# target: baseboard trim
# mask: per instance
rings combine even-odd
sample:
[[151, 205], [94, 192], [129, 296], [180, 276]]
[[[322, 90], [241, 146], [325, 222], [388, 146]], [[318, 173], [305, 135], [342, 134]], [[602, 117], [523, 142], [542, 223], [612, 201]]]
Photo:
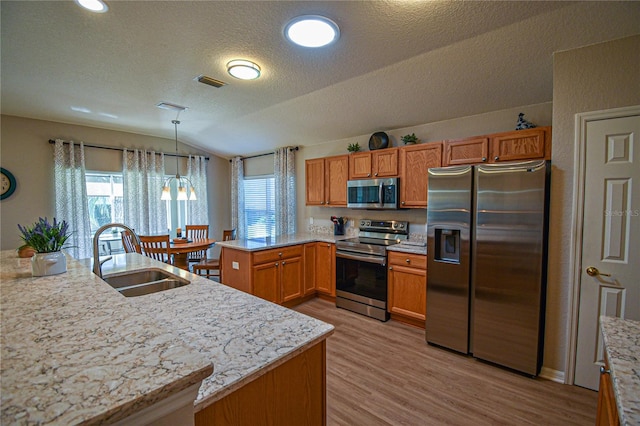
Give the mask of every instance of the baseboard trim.
[[565, 384], [565, 373], [562, 371], [551, 369], [552, 368], [542, 367], [540, 372], [539, 377], [558, 383]]

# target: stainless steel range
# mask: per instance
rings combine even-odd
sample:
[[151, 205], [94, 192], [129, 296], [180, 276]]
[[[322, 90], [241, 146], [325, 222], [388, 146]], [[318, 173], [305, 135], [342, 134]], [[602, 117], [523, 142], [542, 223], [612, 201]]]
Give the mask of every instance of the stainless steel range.
[[359, 232], [358, 237], [336, 242], [336, 306], [378, 319], [386, 322], [389, 318], [387, 310], [387, 265], [386, 247], [397, 243], [408, 238], [408, 222], [391, 220], [387, 221], [361, 219], [359, 225]]

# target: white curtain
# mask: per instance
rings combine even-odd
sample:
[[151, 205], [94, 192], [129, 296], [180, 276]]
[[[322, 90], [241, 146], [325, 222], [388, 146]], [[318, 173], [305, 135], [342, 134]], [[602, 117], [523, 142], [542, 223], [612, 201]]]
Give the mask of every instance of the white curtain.
[[188, 201], [187, 223], [192, 224], [209, 224], [208, 216], [207, 193], [206, 162], [204, 156], [193, 156], [189, 155], [188, 164], [188, 177], [193, 185], [197, 196], [197, 200]]
[[281, 235], [292, 234], [296, 232], [296, 189], [295, 166], [295, 150], [289, 147], [277, 149], [274, 153], [275, 203], [275, 235]]
[[55, 141], [54, 152], [55, 215], [55, 217], [59, 222], [63, 220], [67, 222], [72, 233], [67, 242], [65, 249], [69, 254], [78, 259], [92, 257], [92, 243], [86, 186], [86, 177], [84, 147], [82, 141], [78, 146], [72, 142], [66, 143], [59, 139]]
[[125, 150], [123, 152], [123, 191], [124, 223], [135, 230], [138, 235], [155, 235], [168, 233], [167, 212], [166, 201], [161, 200], [162, 189], [165, 177], [164, 154], [143, 150]]
[[246, 227], [244, 201], [244, 176], [243, 161], [241, 157], [236, 157], [232, 159], [231, 197], [231, 207], [232, 227], [237, 230], [237, 238], [239, 239], [246, 238]]

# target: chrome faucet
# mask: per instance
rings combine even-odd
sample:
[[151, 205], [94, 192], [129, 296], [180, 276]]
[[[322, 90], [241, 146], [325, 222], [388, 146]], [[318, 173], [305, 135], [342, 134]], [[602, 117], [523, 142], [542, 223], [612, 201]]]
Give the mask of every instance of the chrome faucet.
[[110, 228], [117, 227], [127, 230], [131, 233], [135, 243], [140, 246], [140, 241], [138, 236], [132, 229], [127, 226], [123, 224], [117, 223], [110, 223], [104, 225], [97, 230], [94, 235], [93, 240], [93, 273], [102, 278], [102, 273], [101, 268], [102, 264], [112, 259], [112, 256], [108, 256], [107, 258], [100, 261], [99, 256], [99, 247], [98, 243], [99, 237], [105, 230]]

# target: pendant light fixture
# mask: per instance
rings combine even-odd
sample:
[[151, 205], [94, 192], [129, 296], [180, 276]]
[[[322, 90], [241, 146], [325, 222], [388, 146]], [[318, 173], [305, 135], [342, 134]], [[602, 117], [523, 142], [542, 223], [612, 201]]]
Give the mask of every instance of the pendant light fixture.
[[[172, 200], [170, 186], [172, 180], [176, 180], [178, 188], [177, 200], [181, 201], [184, 200], [188, 200], [192, 201], [197, 199], [194, 187], [191, 181], [187, 177], [180, 176], [179, 171], [178, 139], [177, 127], [180, 122], [179, 120], [171, 120], [175, 128], [176, 174], [176, 176], [168, 178], [164, 183], [161, 198], [161, 200]], [[187, 185], [189, 189], [189, 195], [187, 195]]]

